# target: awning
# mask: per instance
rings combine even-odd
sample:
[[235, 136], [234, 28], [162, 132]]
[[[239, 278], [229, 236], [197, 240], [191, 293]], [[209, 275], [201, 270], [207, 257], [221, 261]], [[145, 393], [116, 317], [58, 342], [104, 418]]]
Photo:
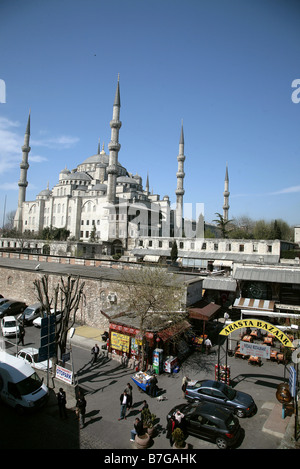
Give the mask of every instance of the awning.
[[159, 332], [158, 335], [164, 342], [190, 328], [191, 326], [187, 321], [183, 321], [178, 324], [176, 324], [172, 326], [171, 327]]
[[229, 260], [214, 260], [213, 263], [214, 266], [225, 267], [232, 267], [233, 263], [233, 261]]
[[158, 262], [160, 258], [160, 256], [150, 255], [145, 255], [143, 259], [144, 261], [149, 262]]
[[256, 299], [244, 298], [239, 298], [237, 299], [236, 299], [232, 307], [234, 308], [241, 309], [255, 309], [263, 311], [274, 311], [275, 305], [275, 301], [265, 300]]
[[221, 308], [221, 306], [214, 303], [210, 303], [202, 308], [188, 308], [189, 318], [192, 319], [196, 319], [203, 320], [207, 321], [212, 318], [217, 311]]
[[[116, 324], [112, 323], [110, 323], [109, 326], [110, 329], [117, 331], [121, 333], [133, 336], [135, 336], [139, 334], [139, 330], [134, 328], [129, 327]], [[154, 333], [152, 332], [146, 332], [145, 335], [147, 339], [153, 339], [154, 337]]]

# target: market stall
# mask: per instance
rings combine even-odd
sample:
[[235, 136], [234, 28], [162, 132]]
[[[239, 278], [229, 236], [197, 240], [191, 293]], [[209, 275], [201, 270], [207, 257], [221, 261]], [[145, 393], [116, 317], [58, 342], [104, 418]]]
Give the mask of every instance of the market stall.
[[137, 386], [145, 392], [148, 392], [150, 384], [150, 380], [152, 375], [146, 372], [138, 371], [140, 372], [135, 373], [131, 378]]

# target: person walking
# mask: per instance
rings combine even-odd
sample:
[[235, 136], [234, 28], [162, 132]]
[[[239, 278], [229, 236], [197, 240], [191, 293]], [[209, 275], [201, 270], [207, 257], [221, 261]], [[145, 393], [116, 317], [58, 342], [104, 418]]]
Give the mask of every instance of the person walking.
[[92, 355], [92, 359], [91, 364], [93, 365], [97, 361], [100, 350], [98, 344], [95, 344], [93, 348], [91, 350]]
[[120, 418], [118, 419], [119, 421], [123, 419], [127, 420], [126, 419], [126, 413], [128, 402], [128, 396], [126, 390], [123, 390], [125, 391], [121, 394], [120, 399], [121, 408], [120, 413]]
[[130, 383], [127, 383], [127, 386], [125, 390], [127, 394], [128, 398], [127, 403], [127, 409], [130, 410], [132, 406], [133, 400], [132, 387]]
[[19, 327], [19, 331], [18, 335], [19, 337], [18, 342], [18, 346], [21, 342], [24, 347], [24, 345], [25, 329], [23, 323], [21, 323]]
[[172, 434], [174, 430], [176, 427], [176, 421], [174, 415], [172, 415], [169, 420], [167, 426], [167, 430], [166, 437], [170, 440], [170, 444], [171, 448], [174, 442], [173, 441]]
[[186, 389], [189, 379], [188, 377], [184, 376], [183, 380], [182, 381], [182, 389], [181, 387], [183, 394], [183, 398], [185, 398], [185, 393]]
[[205, 339], [205, 344], [206, 354], [209, 354], [210, 352], [210, 350], [212, 346], [212, 344], [209, 338], [207, 337], [206, 341]]
[[134, 428], [135, 429], [131, 430], [131, 436], [130, 441], [133, 442], [135, 438], [136, 434], [138, 436], [140, 436], [144, 434], [144, 430], [143, 425], [141, 420], [137, 417], [135, 420]]
[[152, 375], [151, 379], [150, 377], [149, 392], [149, 393], [151, 397], [155, 397], [156, 396], [156, 392], [157, 384], [158, 383], [157, 379], [155, 375]]
[[82, 392], [80, 391], [79, 391], [76, 403], [76, 413], [78, 417], [81, 421], [81, 427], [82, 429], [85, 425], [86, 403], [87, 404], [84, 396]]
[[66, 407], [66, 394], [62, 387], [61, 389], [60, 387], [58, 394], [57, 392], [57, 398], [59, 410], [60, 417], [63, 418], [67, 418]]

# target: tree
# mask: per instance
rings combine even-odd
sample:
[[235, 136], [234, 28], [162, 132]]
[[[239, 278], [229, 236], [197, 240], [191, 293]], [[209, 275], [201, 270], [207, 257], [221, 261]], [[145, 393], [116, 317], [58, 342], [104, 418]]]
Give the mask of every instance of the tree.
[[217, 215], [218, 219], [212, 221], [215, 222], [216, 222], [219, 228], [221, 229], [222, 237], [225, 238], [227, 237], [227, 233], [226, 228], [228, 224], [232, 222], [232, 220], [225, 220], [223, 216], [219, 213], [214, 213]]
[[61, 276], [60, 281], [54, 289], [52, 295], [49, 292], [49, 280], [48, 275], [44, 275], [41, 279], [36, 279], [34, 282], [34, 286], [36, 290], [38, 300], [41, 304], [43, 309], [47, 314], [48, 317], [53, 309], [54, 314], [60, 311], [62, 315], [61, 319], [56, 325], [56, 334], [55, 338], [56, 346], [56, 355], [58, 358], [58, 347], [60, 351], [60, 359], [65, 352], [67, 340], [68, 331], [74, 326], [76, 318], [76, 314], [79, 308], [81, 299], [84, 298], [84, 282], [80, 282], [80, 277], [73, 278], [69, 275], [66, 280]]
[[174, 240], [172, 244], [171, 253], [171, 257], [172, 263], [175, 263], [177, 261], [178, 255], [178, 250], [176, 241]]
[[161, 268], [154, 268], [144, 267], [139, 270], [138, 275], [136, 271], [130, 270], [123, 272], [123, 284], [121, 297], [124, 304], [124, 311], [126, 311], [128, 316], [138, 319], [141, 343], [142, 361], [142, 367], [145, 359], [146, 330], [159, 330], [166, 326], [171, 327], [172, 325], [182, 321], [186, 316], [185, 312], [179, 311], [184, 301], [183, 299], [185, 288], [176, 275], [172, 274]]

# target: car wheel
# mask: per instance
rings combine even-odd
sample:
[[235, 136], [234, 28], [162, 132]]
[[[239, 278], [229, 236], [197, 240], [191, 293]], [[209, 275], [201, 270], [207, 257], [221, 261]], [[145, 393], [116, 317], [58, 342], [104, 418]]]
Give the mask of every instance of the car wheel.
[[219, 449], [227, 449], [227, 443], [225, 439], [221, 437], [217, 437], [216, 439], [216, 443]]
[[237, 417], [242, 418], [246, 417], [245, 416], [245, 412], [241, 409], [237, 409], [235, 412], [237, 416]]

